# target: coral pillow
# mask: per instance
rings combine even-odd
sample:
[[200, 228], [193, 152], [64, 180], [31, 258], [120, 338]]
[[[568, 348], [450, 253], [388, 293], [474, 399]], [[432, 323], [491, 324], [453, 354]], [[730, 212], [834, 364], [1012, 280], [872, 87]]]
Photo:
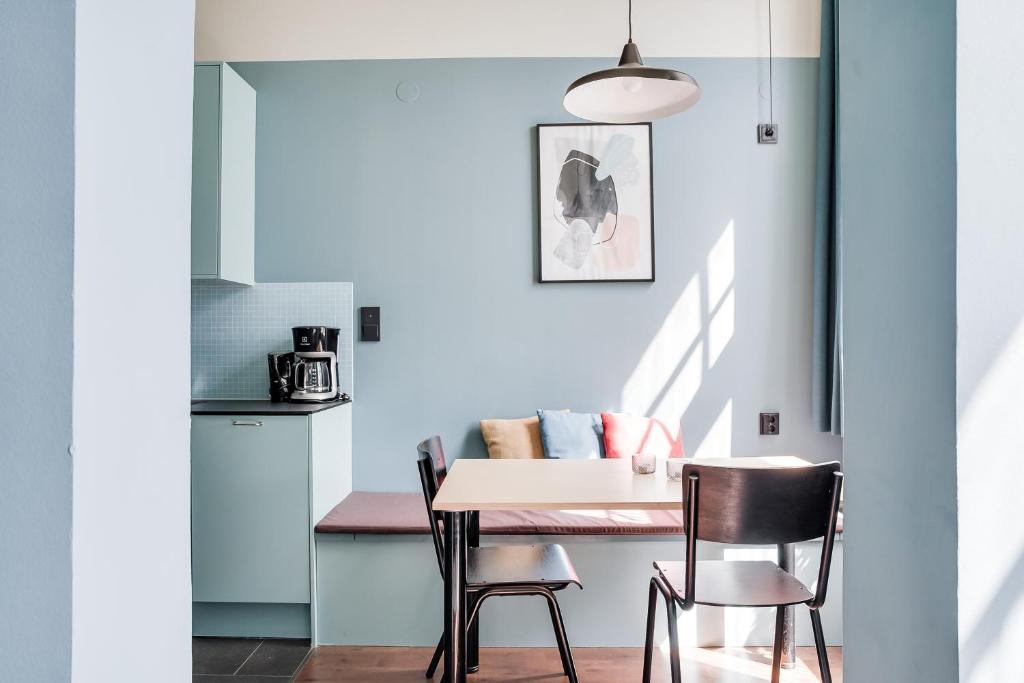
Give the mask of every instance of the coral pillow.
[[678, 427], [670, 429], [660, 420], [636, 415], [609, 413], [601, 413], [602, 424], [603, 422], [606, 458], [629, 458], [636, 453], [648, 453], [660, 457], [671, 457], [676, 458], [684, 456], [681, 431]]
[[486, 419], [480, 421], [481, 432], [491, 459], [539, 459], [543, 457], [543, 450], [538, 416], [516, 419]]
[[595, 459], [605, 457], [602, 420], [599, 414], [577, 413], [562, 411], [538, 410], [542, 443], [545, 457], [551, 459]]

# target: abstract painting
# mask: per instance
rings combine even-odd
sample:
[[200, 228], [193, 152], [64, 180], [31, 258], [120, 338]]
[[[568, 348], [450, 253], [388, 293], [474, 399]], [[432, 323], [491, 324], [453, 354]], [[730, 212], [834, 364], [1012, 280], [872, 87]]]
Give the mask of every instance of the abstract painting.
[[651, 124], [608, 125], [602, 124], [542, 124], [538, 127], [538, 146], [540, 282], [654, 282], [654, 254], [651, 131]]

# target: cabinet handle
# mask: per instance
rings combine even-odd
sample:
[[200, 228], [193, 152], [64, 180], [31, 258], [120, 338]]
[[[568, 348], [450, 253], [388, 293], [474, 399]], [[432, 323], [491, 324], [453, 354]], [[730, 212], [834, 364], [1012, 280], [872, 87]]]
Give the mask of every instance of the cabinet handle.
[[244, 426], [259, 427], [263, 426], [263, 421], [236, 420], [232, 421], [233, 426]]

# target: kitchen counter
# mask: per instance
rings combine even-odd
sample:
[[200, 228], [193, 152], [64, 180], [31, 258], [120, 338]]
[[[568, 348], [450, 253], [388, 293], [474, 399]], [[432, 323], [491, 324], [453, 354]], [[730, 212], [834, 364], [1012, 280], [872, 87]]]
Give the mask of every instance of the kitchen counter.
[[197, 636], [315, 639], [315, 549], [312, 526], [352, 489], [352, 407], [348, 399], [322, 403], [274, 403], [268, 400], [193, 400], [190, 439], [191, 495], [192, 633]]
[[196, 415], [310, 415], [351, 403], [351, 398], [349, 398], [322, 403], [304, 403], [274, 402], [267, 400], [198, 400], [192, 402], [191, 414]]

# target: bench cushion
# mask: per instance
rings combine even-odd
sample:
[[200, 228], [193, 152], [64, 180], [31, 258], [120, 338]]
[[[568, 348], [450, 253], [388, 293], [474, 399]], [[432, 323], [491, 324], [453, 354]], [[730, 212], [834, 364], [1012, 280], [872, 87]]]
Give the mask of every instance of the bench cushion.
[[[480, 517], [481, 535], [682, 535], [682, 511], [586, 511], [482, 511]], [[429, 525], [423, 497], [421, 493], [353, 492], [343, 500], [318, 523], [315, 529], [316, 533], [397, 535], [402, 534], [429, 534]]]

